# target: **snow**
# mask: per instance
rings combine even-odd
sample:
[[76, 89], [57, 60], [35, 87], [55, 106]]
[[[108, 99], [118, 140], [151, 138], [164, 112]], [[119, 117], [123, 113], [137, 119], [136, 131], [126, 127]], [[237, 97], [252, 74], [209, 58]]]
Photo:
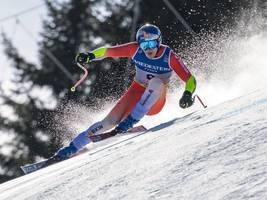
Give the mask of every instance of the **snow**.
[[[179, 109], [178, 100], [184, 90], [174, 85], [176, 91], [168, 96], [166, 106], [159, 115], [144, 118], [141, 122], [150, 130], [145, 134], [114, 137], [102, 142], [89, 145], [90, 151], [63, 162], [59, 163], [25, 176], [0, 184], [0, 200], [86, 200], [90, 199], [105, 200], [151, 200], [155, 199], [174, 200], [267, 200], [267, 81], [267, 61], [266, 57], [267, 47], [266, 32], [253, 28], [252, 32], [240, 30], [241, 33], [248, 33], [247, 37], [236, 35], [232, 37], [212, 38], [208, 36], [208, 41], [202, 40], [196, 48], [190, 49], [187, 58], [192, 58], [191, 63], [195, 63], [200, 68], [194, 72], [198, 82], [197, 93], [208, 106], [205, 110], [197, 101], [192, 108], [184, 110]], [[109, 111], [114, 102], [103, 105], [103, 112], [94, 113], [87, 108], [76, 103], [68, 105], [66, 109], [61, 111], [57, 121], [59, 132], [70, 133], [77, 133], [87, 128], [89, 124], [103, 118]], [[251, 27], [257, 26], [261, 20], [256, 20], [251, 23]], [[202, 71], [212, 73], [207, 81], [207, 75]]]
[[0, 200], [33, 200], [54, 199], [58, 200], [77, 199], [97, 199], [102, 200], [111, 199], [136, 199], [184, 199], [213, 200], [220, 199], [225, 200], [252, 199], [259, 200], [267, 199], [267, 158], [266, 154], [267, 144], [267, 90], [264, 88], [226, 102], [190, 113], [182, 117], [175, 117], [155, 126], [148, 126], [149, 132], [140, 135], [115, 137], [97, 144], [88, 152], [63, 162], [10, 181], [0, 185]]

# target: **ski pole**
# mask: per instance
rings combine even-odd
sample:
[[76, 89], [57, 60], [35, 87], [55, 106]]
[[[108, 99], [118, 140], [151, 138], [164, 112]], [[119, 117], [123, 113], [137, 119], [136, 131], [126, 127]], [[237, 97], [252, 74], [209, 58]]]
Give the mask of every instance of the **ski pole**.
[[207, 104], [206, 106], [198, 95], [195, 95], [194, 98], [197, 97], [197, 98], [201, 104], [204, 108], [207, 108]]
[[79, 63], [77, 63], [77, 66], [81, 68], [84, 72], [84, 75], [80, 78], [81, 79], [77, 81], [73, 87], [71, 87], [71, 91], [74, 92], [75, 92], [77, 86], [78, 86], [84, 81], [88, 74], [88, 70], [82, 65]]

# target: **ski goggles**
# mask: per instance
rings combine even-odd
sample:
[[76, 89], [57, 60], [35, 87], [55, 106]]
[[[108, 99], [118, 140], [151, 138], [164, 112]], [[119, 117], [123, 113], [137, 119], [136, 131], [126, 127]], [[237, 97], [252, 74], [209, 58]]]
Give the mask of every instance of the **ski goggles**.
[[150, 41], [145, 41], [140, 43], [140, 45], [141, 49], [145, 50], [149, 49], [153, 49], [158, 47], [158, 42], [155, 40], [148, 40]]

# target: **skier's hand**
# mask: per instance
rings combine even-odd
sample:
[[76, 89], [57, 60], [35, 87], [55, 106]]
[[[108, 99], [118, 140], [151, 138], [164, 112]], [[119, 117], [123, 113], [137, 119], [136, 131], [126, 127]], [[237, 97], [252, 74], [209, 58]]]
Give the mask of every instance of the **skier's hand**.
[[78, 63], [83, 64], [88, 63], [94, 59], [95, 57], [96, 56], [92, 53], [86, 52], [88, 53], [81, 53], [77, 54], [76, 58], [75, 56], [75, 61]]
[[180, 100], [179, 103], [180, 107], [184, 109], [185, 108], [187, 108], [193, 105], [194, 101], [194, 99], [192, 97], [192, 93], [188, 91], [184, 91], [183, 95]]

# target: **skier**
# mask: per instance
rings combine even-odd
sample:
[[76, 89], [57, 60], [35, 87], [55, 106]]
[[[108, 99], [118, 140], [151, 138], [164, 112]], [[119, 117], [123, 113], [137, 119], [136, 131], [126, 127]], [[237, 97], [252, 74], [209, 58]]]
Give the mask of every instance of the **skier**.
[[168, 84], [173, 71], [185, 82], [185, 90], [179, 102], [180, 108], [185, 108], [189, 107], [194, 103], [192, 95], [196, 87], [196, 81], [194, 77], [186, 67], [179, 56], [176, 55], [170, 47], [162, 44], [162, 38], [160, 29], [156, 26], [151, 24], [145, 24], [136, 32], [136, 42], [132, 42], [116, 46], [108, 47], [101, 47], [90, 52], [79, 53], [75, 59], [77, 63], [84, 64], [95, 60], [99, 60], [107, 57], [118, 58], [126, 57], [132, 59], [135, 64], [136, 74], [133, 82], [126, 92], [106, 117], [101, 121], [94, 124], [84, 131], [79, 134], [71, 141], [69, 145], [60, 149], [53, 157], [55, 160], [64, 160], [69, 158], [85, 147], [88, 143], [92, 142], [89, 136], [95, 134], [99, 134], [114, 127], [116, 128], [112, 131], [116, 134], [119, 133], [124, 133], [143, 118], [146, 115], [154, 115], [160, 112], [165, 104], [167, 87]]

